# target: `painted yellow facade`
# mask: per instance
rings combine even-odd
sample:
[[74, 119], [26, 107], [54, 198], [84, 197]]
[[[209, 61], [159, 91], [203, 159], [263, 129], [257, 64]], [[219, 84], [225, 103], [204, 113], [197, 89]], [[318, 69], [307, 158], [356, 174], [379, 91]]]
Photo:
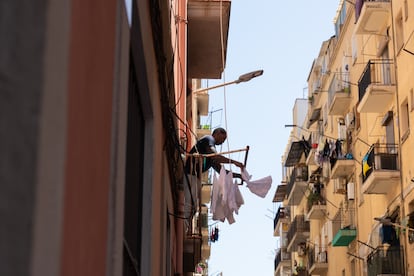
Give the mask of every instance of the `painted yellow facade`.
[[[411, 0], [367, 1], [340, 1], [334, 21], [336, 34], [323, 42], [318, 56], [314, 60], [308, 78], [308, 90], [307, 107], [303, 108], [296, 101], [294, 109], [294, 124], [282, 161], [284, 177], [275, 194], [274, 201], [283, 203], [276, 217], [274, 235], [281, 238], [279, 254], [275, 258], [275, 275], [405, 275], [414, 275], [414, 232], [409, 229], [414, 226], [414, 164], [413, 160], [414, 136], [410, 134], [413, 123], [414, 97], [414, 4]], [[304, 121], [295, 120], [298, 111], [306, 114]]]

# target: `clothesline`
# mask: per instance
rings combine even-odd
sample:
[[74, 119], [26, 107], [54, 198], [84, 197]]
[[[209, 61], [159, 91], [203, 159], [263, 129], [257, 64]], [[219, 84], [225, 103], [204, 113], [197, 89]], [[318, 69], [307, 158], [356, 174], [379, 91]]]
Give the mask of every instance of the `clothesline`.
[[[223, 222], [227, 219], [230, 225], [235, 222], [234, 214], [232, 213], [238, 214], [239, 209], [244, 203], [243, 197], [237, 185], [233, 185], [233, 177], [231, 173], [227, 173], [223, 165], [218, 176], [214, 173], [213, 180], [213, 187], [212, 191], [210, 211], [213, 215], [212, 219]], [[252, 193], [264, 199], [271, 187], [272, 181], [271, 175], [257, 180], [251, 181], [251, 176], [245, 169], [242, 173], [242, 178], [246, 181], [248, 190], [249, 189]]]

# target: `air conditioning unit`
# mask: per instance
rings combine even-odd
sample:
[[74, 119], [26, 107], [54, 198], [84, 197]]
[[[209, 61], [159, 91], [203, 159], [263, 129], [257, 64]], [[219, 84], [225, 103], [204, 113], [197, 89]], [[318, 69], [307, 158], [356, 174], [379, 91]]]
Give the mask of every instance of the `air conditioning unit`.
[[345, 194], [346, 192], [346, 187], [347, 183], [346, 178], [339, 177], [339, 178], [334, 179], [334, 193]]
[[352, 111], [348, 113], [347, 113], [345, 117], [345, 125], [347, 130], [353, 130], [355, 127], [355, 115], [353, 111]]
[[324, 237], [322, 238], [326, 238], [326, 242], [329, 243], [331, 243], [333, 238], [333, 228], [332, 221], [328, 220], [330, 221], [325, 222], [324, 226], [323, 224], [323, 228], [322, 232]]

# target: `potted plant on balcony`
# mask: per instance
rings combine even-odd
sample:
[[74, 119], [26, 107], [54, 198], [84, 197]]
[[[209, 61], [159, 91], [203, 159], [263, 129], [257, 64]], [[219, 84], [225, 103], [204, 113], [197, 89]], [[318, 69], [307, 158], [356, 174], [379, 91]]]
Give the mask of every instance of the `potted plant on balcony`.
[[311, 192], [310, 193], [307, 198], [308, 202], [308, 210], [310, 210], [311, 209], [313, 205], [320, 203], [321, 203], [321, 198], [322, 200], [320, 193], [314, 192], [313, 191]]

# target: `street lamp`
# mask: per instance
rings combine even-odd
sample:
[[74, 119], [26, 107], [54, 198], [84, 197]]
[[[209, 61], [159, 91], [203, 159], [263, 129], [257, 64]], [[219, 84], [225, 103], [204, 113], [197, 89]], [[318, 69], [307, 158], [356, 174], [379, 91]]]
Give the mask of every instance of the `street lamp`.
[[232, 84], [236, 84], [249, 81], [254, 78], [262, 75], [263, 74], [263, 70], [257, 70], [239, 76], [239, 78], [233, 81], [206, 88], [203, 88], [193, 91], [194, 94], [197, 94], [221, 87]]
[[414, 232], [414, 229], [407, 226], [406, 226], [399, 224], [391, 222], [392, 221], [388, 218], [383, 218], [375, 217], [374, 220], [378, 221], [383, 224], [386, 225], [392, 225], [396, 227], [398, 227], [404, 229], [408, 231], [410, 231]]

